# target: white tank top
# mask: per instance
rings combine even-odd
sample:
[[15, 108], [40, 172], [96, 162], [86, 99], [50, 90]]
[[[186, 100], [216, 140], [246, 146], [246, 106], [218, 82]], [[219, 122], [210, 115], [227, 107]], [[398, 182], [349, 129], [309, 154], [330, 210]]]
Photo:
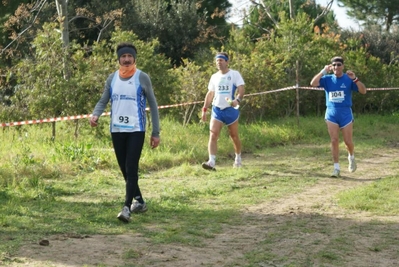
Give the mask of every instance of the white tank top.
[[110, 128], [111, 132], [130, 132], [145, 131], [146, 119], [146, 99], [143, 90], [139, 81], [140, 70], [137, 70], [133, 76], [128, 80], [121, 80], [119, 76], [119, 71], [116, 72], [111, 83], [110, 94], [112, 104], [111, 115], [111, 123]]

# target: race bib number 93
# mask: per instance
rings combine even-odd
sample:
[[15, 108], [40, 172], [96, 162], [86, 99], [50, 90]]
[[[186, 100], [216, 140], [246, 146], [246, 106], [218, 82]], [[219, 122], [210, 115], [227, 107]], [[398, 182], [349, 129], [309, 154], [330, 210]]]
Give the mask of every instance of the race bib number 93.
[[119, 116], [115, 118], [114, 117], [114, 121], [113, 126], [119, 128], [128, 128], [133, 129], [134, 127], [134, 121], [132, 116]]

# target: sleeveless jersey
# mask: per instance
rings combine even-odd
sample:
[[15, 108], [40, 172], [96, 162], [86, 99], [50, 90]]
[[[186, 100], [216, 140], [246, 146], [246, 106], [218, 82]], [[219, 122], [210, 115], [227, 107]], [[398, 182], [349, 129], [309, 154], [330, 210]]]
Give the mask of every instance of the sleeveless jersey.
[[110, 91], [111, 109], [111, 120], [110, 129], [112, 133], [121, 132], [130, 132], [145, 131], [146, 119], [146, 98], [142, 87], [139, 81], [140, 71], [138, 68], [134, 74], [129, 80], [121, 80], [119, 76], [119, 71], [116, 71], [111, 83]]

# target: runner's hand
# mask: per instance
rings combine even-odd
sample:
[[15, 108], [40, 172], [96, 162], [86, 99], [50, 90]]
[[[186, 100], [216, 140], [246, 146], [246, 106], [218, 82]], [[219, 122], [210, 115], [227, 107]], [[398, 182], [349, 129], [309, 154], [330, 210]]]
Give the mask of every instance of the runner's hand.
[[89, 122], [90, 122], [91, 127], [96, 127], [98, 124], [98, 116], [93, 116], [91, 117]]
[[347, 73], [348, 77], [352, 79], [352, 80], [356, 78], [356, 76], [354, 72], [350, 70], [347, 70], [346, 75]]
[[152, 136], [150, 140], [150, 145], [152, 149], [158, 147], [158, 146], [160, 142], [160, 138], [158, 137], [154, 137]]

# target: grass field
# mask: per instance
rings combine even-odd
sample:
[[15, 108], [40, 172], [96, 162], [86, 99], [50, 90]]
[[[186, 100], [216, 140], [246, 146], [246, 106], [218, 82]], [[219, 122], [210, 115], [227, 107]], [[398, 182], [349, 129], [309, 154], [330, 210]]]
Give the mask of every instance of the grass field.
[[[100, 118], [101, 127], [93, 130], [83, 121], [78, 138], [73, 135], [74, 126], [69, 122], [58, 123], [56, 140], [51, 140], [51, 125], [35, 125], [3, 129], [0, 135], [1, 144], [0, 157], [0, 265], [15, 266], [269, 266], [395, 266], [399, 260], [399, 183], [398, 176], [399, 153], [398, 116], [356, 116], [354, 140], [358, 169], [355, 173], [348, 173], [345, 146], [340, 145], [341, 179], [329, 178], [332, 168], [327, 130], [322, 117], [301, 118], [298, 126], [295, 118], [241, 125], [240, 130], [243, 147], [243, 169], [232, 169], [234, 151], [225, 128], [220, 138], [216, 172], [207, 172], [199, 166], [207, 158], [208, 124], [198, 124], [185, 127], [167, 117], [162, 119], [161, 146], [154, 150], [150, 150], [148, 135], [141, 159], [140, 187], [149, 207], [148, 213], [134, 216], [128, 225], [115, 219], [123, 204], [124, 183], [117, 166], [107, 129], [108, 118]], [[39, 245], [42, 240], [49, 240], [49, 246]]]

